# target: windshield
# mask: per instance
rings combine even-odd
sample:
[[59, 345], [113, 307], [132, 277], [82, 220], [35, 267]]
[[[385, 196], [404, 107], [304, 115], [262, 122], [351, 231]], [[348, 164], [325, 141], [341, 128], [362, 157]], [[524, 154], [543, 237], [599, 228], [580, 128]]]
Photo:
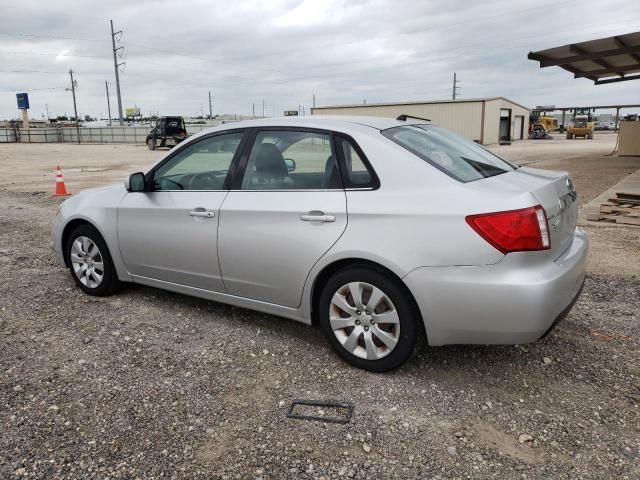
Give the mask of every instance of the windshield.
[[382, 131], [382, 134], [450, 176], [462, 182], [468, 182], [501, 174], [515, 169], [516, 167], [490, 152], [478, 144], [457, 135], [441, 127], [430, 125], [406, 125], [408, 126], [395, 127]]

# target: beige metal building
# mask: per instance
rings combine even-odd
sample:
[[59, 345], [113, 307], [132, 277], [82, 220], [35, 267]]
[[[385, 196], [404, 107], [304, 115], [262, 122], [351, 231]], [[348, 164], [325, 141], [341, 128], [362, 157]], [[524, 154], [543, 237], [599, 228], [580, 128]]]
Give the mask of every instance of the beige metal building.
[[492, 97], [494, 98], [430, 101], [326, 106], [312, 108], [312, 115], [347, 115], [397, 117], [402, 114], [413, 115], [429, 119], [434, 123], [447, 128], [471, 140], [476, 140], [483, 144], [499, 143], [501, 137], [509, 137], [512, 141], [527, 138], [530, 109], [502, 97]]

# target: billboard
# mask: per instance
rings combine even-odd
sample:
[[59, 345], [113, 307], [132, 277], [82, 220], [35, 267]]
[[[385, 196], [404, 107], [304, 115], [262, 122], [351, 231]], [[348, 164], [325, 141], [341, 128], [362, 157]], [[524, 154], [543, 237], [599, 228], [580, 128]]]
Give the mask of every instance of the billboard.
[[132, 107], [134, 108], [126, 108], [125, 113], [126, 117], [129, 118], [139, 117], [140, 115], [140, 108], [136, 107]]
[[17, 99], [18, 109], [25, 110], [29, 109], [29, 101], [28, 94], [26, 93], [17, 93], [16, 95]]

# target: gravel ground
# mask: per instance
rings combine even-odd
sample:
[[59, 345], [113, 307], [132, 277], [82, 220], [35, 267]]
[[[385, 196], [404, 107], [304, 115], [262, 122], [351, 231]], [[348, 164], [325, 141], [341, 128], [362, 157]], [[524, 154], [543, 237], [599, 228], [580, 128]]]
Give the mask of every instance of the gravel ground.
[[[133, 285], [108, 299], [84, 296], [48, 250], [49, 225], [60, 200], [51, 197], [52, 176], [47, 172], [45, 189], [36, 174], [30, 186], [24, 179], [0, 185], [0, 478], [241, 478], [288, 479], [335, 478], [542, 478], [640, 479], [640, 325], [640, 268], [634, 255], [623, 269], [614, 268], [620, 257], [640, 249], [640, 228], [623, 227], [597, 228], [597, 263], [591, 260], [584, 292], [568, 318], [545, 340], [526, 346], [463, 346], [428, 348], [399, 371], [378, 375], [350, 368], [332, 353], [319, 330], [272, 316]], [[356, 408], [351, 423], [342, 425], [287, 419], [286, 409], [293, 398], [352, 400]], [[18, 163], [23, 145], [1, 148], [0, 161], [11, 156]], [[586, 179], [587, 171], [576, 161], [565, 160], [569, 170]], [[83, 146], [74, 151], [90, 156], [91, 148]]]

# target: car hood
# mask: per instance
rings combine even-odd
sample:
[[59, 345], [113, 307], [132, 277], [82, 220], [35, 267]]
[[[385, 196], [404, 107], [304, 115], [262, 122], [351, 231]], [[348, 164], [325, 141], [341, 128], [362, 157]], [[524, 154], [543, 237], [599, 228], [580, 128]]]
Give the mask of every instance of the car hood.
[[108, 208], [117, 206], [122, 198], [127, 192], [123, 184], [120, 183], [111, 185], [85, 189], [64, 201], [61, 208], [68, 213], [75, 211], [82, 210], [88, 207], [103, 207]]

